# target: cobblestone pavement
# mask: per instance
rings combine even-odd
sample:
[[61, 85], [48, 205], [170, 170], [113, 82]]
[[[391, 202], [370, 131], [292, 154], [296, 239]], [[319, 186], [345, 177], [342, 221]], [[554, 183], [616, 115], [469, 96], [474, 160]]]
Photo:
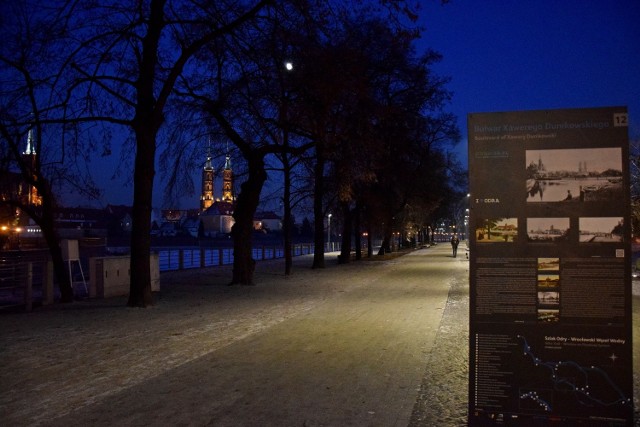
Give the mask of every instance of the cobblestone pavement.
[[[310, 259], [296, 258], [292, 277], [284, 277], [282, 262], [258, 262], [255, 287], [227, 287], [230, 269], [219, 268], [162, 274], [162, 292], [156, 296], [156, 306], [146, 309], [125, 308], [125, 298], [84, 301], [39, 309], [31, 313], [0, 313], [0, 419], [3, 425], [92, 426], [202, 425], [223, 426], [455, 426], [466, 425], [468, 354], [468, 260], [450, 257], [450, 245], [441, 245], [383, 261], [365, 261], [339, 266], [333, 262], [336, 254], [327, 255], [327, 269], [310, 270]], [[637, 322], [640, 304], [635, 304], [634, 343], [639, 343]], [[635, 404], [638, 409], [639, 379], [635, 371]]]
[[293, 275], [285, 279], [280, 268], [258, 263], [255, 287], [227, 287], [230, 271], [212, 269], [162, 275], [163, 290], [152, 309], [124, 308], [124, 299], [87, 301], [41, 309], [29, 314], [0, 314], [0, 404], [1, 418], [9, 425], [322, 425], [350, 425], [407, 426], [425, 365], [439, 326], [448, 295], [452, 270], [459, 269], [464, 276], [464, 263], [450, 256], [450, 250], [442, 245], [384, 261], [365, 261], [337, 267], [333, 253], [325, 270], [309, 270], [310, 260], [297, 260]]
[[452, 278], [446, 307], [436, 336], [436, 340], [428, 356], [426, 368], [409, 426], [416, 427], [436, 425], [449, 426], [467, 426], [468, 359], [469, 283], [467, 277], [457, 275]]

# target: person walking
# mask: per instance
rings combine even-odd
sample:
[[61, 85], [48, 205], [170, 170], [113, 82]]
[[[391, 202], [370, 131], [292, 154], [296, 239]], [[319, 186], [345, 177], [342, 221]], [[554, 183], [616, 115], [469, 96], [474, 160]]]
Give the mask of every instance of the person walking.
[[457, 236], [458, 235], [453, 235], [451, 239], [451, 243], [453, 252], [453, 257], [456, 257], [457, 255], [457, 248], [459, 244], [459, 240]]

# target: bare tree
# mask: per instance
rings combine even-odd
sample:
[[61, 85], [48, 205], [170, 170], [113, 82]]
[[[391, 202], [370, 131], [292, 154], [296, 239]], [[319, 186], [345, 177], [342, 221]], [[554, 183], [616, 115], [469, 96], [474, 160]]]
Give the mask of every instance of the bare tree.
[[445, 87], [447, 80], [432, 74], [431, 67], [441, 57], [432, 51], [418, 57], [412, 49], [413, 33], [396, 31], [384, 21], [360, 18], [358, 26], [347, 26], [343, 34], [334, 36], [332, 43], [308, 50], [308, 55], [315, 55], [309, 63], [326, 63], [329, 69], [316, 72], [314, 68], [306, 75], [308, 103], [309, 133], [316, 136], [315, 178], [316, 252], [314, 267], [322, 267], [324, 261], [321, 256], [322, 220], [326, 203], [325, 190], [336, 196], [343, 228], [341, 262], [349, 261], [353, 233], [358, 247], [361, 232], [359, 222], [361, 212], [366, 212], [365, 223], [373, 224], [375, 215], [378, 224], [383, 224], [384, 246], [387, 251], [394, 227], [402, 228], [403, 211], [408, 205], [436, 207], [449, 188], [446, 158], [442, 150], [459, 139], [454, 117], [442, 111], [451, 96]]
[[[65, 142], [65, 134], [72, 133], [76, 142], [82, 129], [62, 126], [61, 114], [64, 107], [64, 101], [56, 87], [64, 68], [64, 53], [65, 27], [59, 23], [69, 15], [65, 8], [34, 7], [31, 3], [4, 4], [1, 27], [3, 43], [0, 49], [0, 88], [0, 189], [0, 207], [10, 207], [10, 218], [15, 218], [16, 208], [22, 217], [27, 216], [39, 226], [48, 247], [63, 302], [73, 301], [73, 291], [68, 271], [64, 262], [54, 218], [57, 209], [56, 184], [78, 184], [78, 176], [74, 176], [70, 167], [78, 154], [73, 145]], [[80, 190], [89, 192], [93, 189], [85, 187]]]
[[[65, 10], [65, 19], [60, 21], [60, 33], [67, 42], [59, 75], [52, 85], [56, 94], [64, 96], [60, 104], [63, 113], [49, 121], [79, 128], [85, 123], [100, 122], [123, 127], [133, 141], [134, 161], [134, 187], [131, 250], [131, 282], [128, 306], [146, 306], [152, 303], [149, 262], [152, 196], [154, 186], [156, 153], [163, 135], [168, 135], [185, 97], [202, 106], [202, 110], [215, 124], [215, 128], [237, 147], [247, 165], [247, 179], [241, 186], [234, 215], [234, 267], [232, 283], [250, 284], [253, 280], [253, 263], [250, 244], [252, 219], [266, 178], [265, 159], [269, 154], [285, 152], [291, 148], [281, 143], [264, 143], [273, 125], [282, 127], [282, 120], [278, 120], [278, 106], [266, 96], [274, 69], [258, 49], [273, 32], [267, 31], [276, 19], [294, 19], [294, 25], [300, 22], [301, 41], [285, 40], [289, 45], [297, 47], [305, 77], [312, 77], [313, 90], [299, 91], [299, 105], [306, 105], [307, 123], [299, 128], [308, 132], [297, 132], [297, 149], [304, 150], [303, 143], [316, 144], [316, 246], [322, 241], [323, 193], [328, 154], [338, 141], [345, 126], [334, 114], [351, 89], [340, 85], [339, 70], [317, 69], [313, 75], [313, 55], [304, 55], [303, 49], [326, 42], [345, 22], [339, 18], [353, 11], [333, 2], [275, 2], [267, 0], [224, 1], [203, 3], [187, 0], [150, 0], [134, 6], [113, 0], [98, 2], [68, 2], [60, 0], [59, 10]], [[391, 12], [386, 15], [398, 17], [399, 10], [406, 11], [404, 2], [381, 1]], [[334, 80], [318, 75], [333, 71]], [[316, 64], [323, 64], [322, 57], [315, 56]], [[287, 53], [287, 46], [283, 42], [280, 52]], [[322, 262], [314, 260], [314, 266], [321, 266]]]
[[204, 3], [175, 0], [151, 0], [136, 7], [115, 1], [77, 5], [75, 19], [74, 36], [83, 41], [73, 53], [71, 65], [75, 75], [69, 77], [67, 121], [103, 121], [123, 126], [131, 132], [135, 145], [131, 251], [131, 282], [128, 306], [144, 306], [152, 304], [149, 262], [152, 200], [158, 136], [164, 126], [171, 124], [172, 110], [172, 96], [178, 82], [184, 80], [187, 74], [197, 72], [197, 57], [208, 46], [224, 36], [231, 34], [253, 19], [272, 2], [268, 0]]

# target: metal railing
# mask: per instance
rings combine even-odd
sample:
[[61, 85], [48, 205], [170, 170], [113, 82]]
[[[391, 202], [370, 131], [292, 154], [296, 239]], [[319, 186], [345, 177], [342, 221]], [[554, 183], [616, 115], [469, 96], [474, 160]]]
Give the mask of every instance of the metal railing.
[[26, 311], [32, 311], [34, 299], [41, 300], [43, 304], [53, 303], [53, 270], [52, 265], [47, 256], [41, 254], [17, 253], [2, 253], [0, 257], [0, 307], [11, 307], [24, 305]]
[[[32, 251], [12, 251], [0, 253], [0, 307], [12, 307], [24, 305], [26, 311], [31, 311], [34, 301], [49, 304], [54, 302], [54, 293], [59, 293], [53, 284], [53, 266], [46, 250], [34, 250]], [[233, 264], [233, 248], [229, 247], [216, 248], [212, 247], [155, 247], [151, 250], [158, 255], [160, 272], [222, 266]], [[253, 247], [252, 256], [255, 261], [282, 259], [285, 253], [282, 245], [264, 245]], [[315, 247], [313, 243], [297, 243], [292, 245], [292, 257], [314, 254]], [[333, 252], [340, 250], [340, 242], [325, 243], [325, 252]], [[88, 263], [87, 253], [83, 258], [81, 250], [81, 262]], [[90, 269], [86, 265], [82, 268], [88, 273]]]
[[[159, 258], [159, 267], [161, 272], [189, 269], [211, 267], [229, 265], [233, 264], [233, 248], [203, 248], [154, 248], [153, 251], [157, 253]], [[258, 261], [278, 259], [284, 258], [284, 249], [280, 246], [261, 246], [252, 248], [252, 256], [254, 260]], [[292, 256], [298, 256], [312, 254], [314, 253], [314, 244], [306, 243], [292, 245]]]

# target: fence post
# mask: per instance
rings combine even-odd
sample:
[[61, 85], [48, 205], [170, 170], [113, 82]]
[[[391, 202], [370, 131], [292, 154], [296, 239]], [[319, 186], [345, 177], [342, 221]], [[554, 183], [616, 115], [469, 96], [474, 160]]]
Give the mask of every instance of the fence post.
[[178, 252], [178, 258], [179, 256], [178, 265], [178, 270], [183, 270], [184, 268], [184, 253], [183, 249], [179, 249]]
[[204, 268], [206, 266], [205, 264], [206, 260], [205, 253], [206, 252], [204, 248], [201, 247], [200, 250], [200, 268]]
[[24, 264], [25, 274], [25, 289], [24, 293], [25, 311], [30, 312], [32, 311], [33, 299], [33, 266], [32, 262], [28, 262]]
[[43, 270], [43, 285], [42, 289], [43, 295], [43, 305], [47, 305], [52, 304], [54, 299], [53, 282], [53, 263], [50, 259], [44, 263]]

